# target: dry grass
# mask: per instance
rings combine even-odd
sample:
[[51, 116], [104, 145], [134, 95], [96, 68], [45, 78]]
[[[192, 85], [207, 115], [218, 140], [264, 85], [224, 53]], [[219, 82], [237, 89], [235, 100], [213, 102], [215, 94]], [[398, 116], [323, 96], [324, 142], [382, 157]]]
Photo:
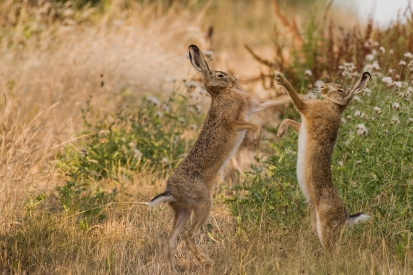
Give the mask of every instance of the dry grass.
[[[3, 26], [0, 53], [0, 89], [3, 96], [0, 103], [0, 248], [0, 272], [6, 274], [166, 274], [163, 250], [171, 224], [171, 214], [166, 206], [158, 207], [151, 212], [145, 207], [133, 202], [147, 199], [163, 188], [163, 179], [149, 172], [135, 173], [133, 184], [128, 184], [126, 192], [132, 196], [120, 196], [117, 202], [108, 204], [103, 208], [104, 220], [85, 229], [79, 226], [78, 215], [65, 213], [52, 195], [43, 203], [36, 206], [34, 197], [43, 192], [52, 193], [55, 187], [64, 184], [64, 179], [54, 165], [55, 156], [68, 144], [75, 143], [82, 128], [81, 109], [92, 94], [92, 106], [103, 111], [139, 105], [129, 100], [131, 93], [136, 101], [148, 94], [165, 95], [173, 90], [172, 78], [180, 82], [190, 74], [190, 65], [185, 56], [189, 43], [199, 44], [201, 33], [211, 23], [216, 24], [216, 44], [219, 49], [215, 66], [232, 70], [239, 75], [247, 77], [260, 68], [245, 51], [242, 44], [268, 45], [270, 39], [271, 23], [264, 23], [271, 16], [265, 1], [254, 1], [251, 16], [240, 29], [238, 17], [205, 15], [206, 9], [201, 9], [195, 14], [186, 9], [169, 9], [153, 4], [137, 4], [131, 1], [116, 1], [102, 14], [92, 8], [79, 12], [66, 7], [56, 12], [66, 15], [55, 21], [48, 12], [39, 12], [39, 21], [24, 16], [23, 10], [32, 11], [28, 2], [13, 9], [4, 5], [1, 11], [7, 21]], [[217, 189], [216, 205], [208, 222], [199, 236], [199, 243], [215, 262], [211, 271], [199, 266], [183, 240], [179, 239], [175, 255], [178, 268], [184, 274], [408, 274], [413, 271], [410, 254], [404, 259], [397, 259], [386, 250], [384, 236], [377, 236], [367, 228], [360, 239], [352, 240], [351, 233], [346, 233], [342, 251], [332, 255], [325, 255], [320, 248], [318, 241], [310, 232], [308, 218], [292, 231], [288, 228], [245, 228], [239, 225], [222, 202], [226, 196], [224, 191]], [[254, 153], [242, 156], [240, 165], [246, 170], [252, 162]], [[242, 0], [234, 9], [240, 13], [247, 8]], [[247, 25], [257, 18], [262, 18], [254, 25]], [[27, 26], [36, 30], [27, 35]], [[128, 13], [122, 9], [123, 5], [129, 5]], [[213, 2], [215, 9], [221, 10], [217, 2]], [[249, 64], [246, 69], [239, 64]], [[260, 94], [266, 98], [272, 94]]]

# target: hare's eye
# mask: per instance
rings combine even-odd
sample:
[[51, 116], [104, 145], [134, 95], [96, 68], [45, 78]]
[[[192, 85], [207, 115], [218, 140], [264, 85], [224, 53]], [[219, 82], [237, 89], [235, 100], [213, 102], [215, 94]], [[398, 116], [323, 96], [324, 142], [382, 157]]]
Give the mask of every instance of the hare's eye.
[[220, 74], [217, 75], [218, 78], [224, 78], [225, 76], [225, 75], [220, 73]]
[[338, 89], [339, 94], [340, 93], [343, 93], [344, 91], [340, 89]]

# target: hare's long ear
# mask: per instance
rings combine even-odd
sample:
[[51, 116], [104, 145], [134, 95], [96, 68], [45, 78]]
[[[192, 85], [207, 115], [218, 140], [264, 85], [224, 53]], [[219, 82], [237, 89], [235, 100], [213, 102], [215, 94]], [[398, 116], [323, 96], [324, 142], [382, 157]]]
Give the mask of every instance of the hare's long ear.
[[371, 78], [371, 74], [368, 72], [364, 72], [360, 78], [357, 81], [354, 85], [350, 93], [351, 95], [359, 93], [364, 89]]
[[192, 64], [195, 69], [201, 72], [209, 72], [210, 70], [206, 61], [202, 53], [196, 45], [190, 45], [189, 48], [189, 57]]

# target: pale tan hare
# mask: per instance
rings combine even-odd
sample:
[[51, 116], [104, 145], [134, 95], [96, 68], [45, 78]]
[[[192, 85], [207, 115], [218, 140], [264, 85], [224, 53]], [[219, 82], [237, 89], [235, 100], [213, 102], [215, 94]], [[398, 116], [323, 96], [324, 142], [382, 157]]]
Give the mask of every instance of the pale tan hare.
[[331, 158], [341, 121], [341, 115], [356, 93], [360, 93], [366, 86], [372, 76], [365, 71], [350, 90], [338, 84], [324, 84], [321, 88], [321, 93], [325, 100], [315, 100], [303, 101], [297, 94], [292, 86], [280, 73], [276, 71], [275, 76], [276, 82], [285, 88], [301, 116], [301, 123], [288, 119], [283, 120], [277, 132], [278, 136], [282, 137], [289, 126], [299, 134], [298, 143], [297, 178], [302, 191], [308, 203], [311, 213], [312, 230], [318, 237], [323, 247], [329, 249], [334, 246], [333, 233], [348, 225], [353, 225], [370, 217], [362, 213], [348, 215], [342, 200], [333, 184], [331, 168]]
[[166, 250], [167, 258], [171, 267], [174, 268], [174, 257], [173, 253], [178, 235], [184, 227], [192, 212], [194, 213], [191, 226], [185, 238], [189, 247], [201, 264], [211, 264], [211, 260], [195, 243], [194, 236], [207, 219], [212, 206], [212, 196], [211, 192], [212, 186], [218, 172], [233, 155], [239, 146], [248, 130], [257, 131], [256, 143], [260, 142], [261, 130], [259, 125], [248, 122], [252, 114], [271, 106], [279, 104], [278, 100], [272, 100], [261, 103], [248, 93], [239, 87], [235, 77], [227, 73], [219, 71], [211, 71], [203, 55], [196, 45], [190, 45], [189, 50], [190, 60], [194, 68], [201, 73], [203, 83], [207, 91], [211, 96], [211, 104], [202, 129], [189, 154], [176, 169], [167, 181], [165, 191], [147, 203], [151, 207], [163, 202], [168, 202], [174, 212], [173, 228], [169, 238], [169, 244]]

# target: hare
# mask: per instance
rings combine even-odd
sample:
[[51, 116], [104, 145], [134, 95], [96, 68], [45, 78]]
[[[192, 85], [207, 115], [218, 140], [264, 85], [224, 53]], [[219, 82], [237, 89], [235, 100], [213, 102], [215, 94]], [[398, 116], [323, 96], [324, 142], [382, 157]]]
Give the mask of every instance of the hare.
[[343, 202], [333, 184], [331, 168], [331, 157], [341, 121], [341, 115], [356, 93], [360, 93], [364, 89], [371, 78], [371, 74], [365, 71], [350, 90], [338, 84], [324, 84], [321, 88], [321, 93], [325, 100], [317, 100], [303, 101], [297, 94], [292, 86], [279, 72], [275, 72], [275, 79], [277, 83], [285, 88], [301, 116], [302, 123], [287, 119], [283, 120], [276, 134], [281, 138], [289, 126], [299, 134], [298, 143], [297, 177], [301, 189], [308, 203], [311, 213], [312, 230], [318, 237], [324, 249], [330, 249], [333, 244], [333, 232], [339, 230], [345, 225], [352, 225], [366, 220], [370, 217], [362, 213], [348, 215]]
[[165, 191], [152, 199], [147, 204], [151, 207], [163, 202], [168, 202], [174, 213], [174, 219], [172, 231], [169, 237], [169, 244], [166, 250], [166, 254], [170, 267], [174, 270], [174, 261], [173, 252], [178, 235], [182, 231], [192, 212], [194, 213], [191, 226], [185, 238], [190, 249], [200, 263], [209, 265], [213, 262], [195, 243], [194, 236], [206, 220], [212, 207], [212, 185], [218, 172], [233, 155], [242, 141], [248, 129], [256, 132], [256, 145], [261, 139], [261, 126], [248, 122], [252, 114], [281, 103], [278, 99], [261, 102], [239, 87], [235, 77], [222, 71], [211, 71], [203, 55], [197, 46], [190, 44], [189, 49], [190, 60], [194, 68], [200, 72], [204, 86], [211, 97], [210, 108], [200, 133], [188, 155], [176, 169], [167, 181]]

